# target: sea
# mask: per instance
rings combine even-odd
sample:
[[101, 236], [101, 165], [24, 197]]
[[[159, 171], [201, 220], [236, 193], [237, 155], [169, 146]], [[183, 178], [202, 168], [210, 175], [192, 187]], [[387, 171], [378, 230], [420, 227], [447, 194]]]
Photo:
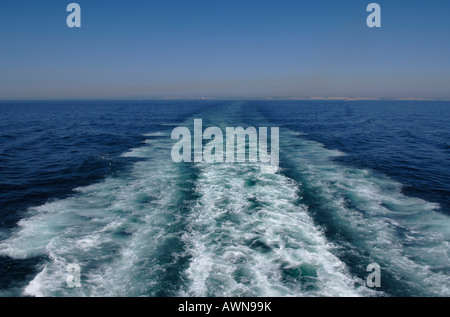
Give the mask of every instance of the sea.
[[[450, 101], [331, 100], [218, 100], [98, 101], [0, 101], [0, 296], [49, 296], [248, 297], [361, 296], [389, 297], [406, 296], [450, 296]], [[188, 162], [175, 163], [171, 158], [172, 130], [176, 127], [193, 127], [194, 119], [203, 119], [203, 127], [279, 127], [279, 170], [266, 173], [260, 162], [224, 163]], [[67, 282], [74, 265], [79, 268], [79, 288]], [[379, 266], [380, 285], [369, 284], [374, 264]]]

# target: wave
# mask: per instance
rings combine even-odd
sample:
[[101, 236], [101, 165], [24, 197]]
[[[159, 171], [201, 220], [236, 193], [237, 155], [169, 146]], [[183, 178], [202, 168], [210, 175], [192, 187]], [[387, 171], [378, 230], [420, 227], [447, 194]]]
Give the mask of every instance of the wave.
[[[146, 144], [122, 154], [126, 158], [133, 158], [131, 169], [86, 187], [78, 188], [72, 197], [52, 201], [40, 206], [31, 208], [11, 235], [0, 242], [0, 255], [16, 259], [41, 258], [37, 274], [22, 291], [21, 295], [42, 296], [310, 296], [449, 295], [449, 218], [439, 212], [439, 205], [404, 195], [399, 184], [382, 175], [338, 163], [334, 159], [347, 154], [327, 149], [323, 145], [287, 131], [280, 137], [283, 165], [278, 173], [269, 173], [259, 164], [174, 164], [170, 157], [171, 138], [157, 138], [167, 132], [152, 132]], [[381, 265], [383, 291], [371, 290], [364, 286], [365, 268], [373, 261]], [[66, 286], [68, 264], [80, 264], [83, 287], [71, 289]]]
[[[131, 172], [117, 177], [109, 177], [102, 182], [78, 189], [76, 195], [67, 199], [57, 200], [29, 210], [29, 216], [21, 220], [12, 236], [0, 243], [0, 254], [16, 259], [22, 259], [40, 256], [47, 257], [39, 272], [23, 291], [23, 295], [40, 296], [122, 296], [157, 295], [168, 267], [166, 261], [170, 259], [170, 248], [176, 249], [182, 226], [182, 218], [179, 214], [182, 203], [185, 180], [182, 173], [176, 173], [180, 168], [165, 157], [166, 151], [152, 151], [142, 147], [141, 152], [152, 152], [151, 159], [135, 163]], [[78, 289], [71, 289], [66, 286], [67, 268], [69, 264], [80, 264], [82, 276], [82, 287]]]
[[299, 202], [298, 184], [280, 174], [262, 173], [259, 164], [231, 164], [209, 165], [205, 164], [198, 167], [200, 171], [197, 187], [199, 198], [189, 219], [189, 232], [183, 237], [189, 247], [190, 265], [186, 272], [189, 281], [186, 289], [180, 294], [186, 296], [356, 296], [371, 293], [364, 288], [361, 281], [350, 276], [345, 264], [331, 252], [334, 246], [327, 242], [321, 229], [315, 225], [308, 213], [308, 208]]
[[282, 148], [290, 150], [283, 152], [291, 166], [293, 177], [304, 184], [304, 194], [308, 196], [307, 203], [313, 207], [316, 220], [334, 233], [334, 239], [342, 246], [340, 254], [355, 266], [355, 271], [363, 272], [365, 267], [373, 261], [381, 265], [384, 280], [394, 295], [399, 295], [430, 296], [450, 296], [449, 256], [450, 224], [448, 216], [439, 212], [439, 205], [416, 198], [407, 196], [402, 193], [402, 185], [386, 177], [367, 170], [354, 168], [337, 163], [334, 159], [342, 154], [335, 151], [326, 149], [323, 145], [317, 142], [299, 138], [285, 138]]

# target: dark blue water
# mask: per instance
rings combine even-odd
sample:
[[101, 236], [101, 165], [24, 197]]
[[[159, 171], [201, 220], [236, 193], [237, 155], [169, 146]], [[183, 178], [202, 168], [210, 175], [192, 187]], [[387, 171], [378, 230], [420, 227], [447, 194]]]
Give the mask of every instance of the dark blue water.
[[442, 212], [450, 213], [450, 102], [416, 101], [375, 101], [353, 102], [318, 102], [278, 102], [275, 107], [272, 103], [261, 103], [262, 112], [275, 124], [306, 134], [306, 138], [322, 142], [328, 149], [338, 149], [348, 155], [339, 159], [339, 161], [364, 168], [369, 168], [385, 174], [402, 183], [405, 194], [416, 196], [441, 204]]
[[127, 162], [120, 157], [123, 152], [140, 144], [145, 137], [141, 135], [156, 130], [163, 124], [169, 122], [177, 122], [192, 114], [203, 106], [192, 102], [175, 103], [171, 102], [43, 102], [23, 103], [17, 102], [0, 104], [0, 136], [1, 144], [0, 169], [1, 173], [0, 196], [1, 228], [15, 226], [19, 210], [25, 210], [28, 206], [41, 204], [52, 198], [59, 198], [69, 194], [74, 188], [95, 182], [126, 167]]
[[[356, 102], [308, 101], [220, 101], [80, 102], [16, 102], [0, 103], [0, 294], [8, 296], [65, 296], [69, 295], [126, 296], [334, 296], [338, 295], [387, 296], [449, 296], [450, 134], [450, 102], [360, 101]], [[171, 145], [170, 132], [177, 125], [192, 126], [193, 118], [202, 118], [205, 126], [280, 126], [280, 170], [274, 175], [263, 174], [254, 164], [175, 164], [170, 157]], [[373, 290], [364, 286], [367, 264], [379, 263], [382, 269], [382, 288]], [[81, 264], [82, 288], [70, 290], [65, 283], [69, 263]]]

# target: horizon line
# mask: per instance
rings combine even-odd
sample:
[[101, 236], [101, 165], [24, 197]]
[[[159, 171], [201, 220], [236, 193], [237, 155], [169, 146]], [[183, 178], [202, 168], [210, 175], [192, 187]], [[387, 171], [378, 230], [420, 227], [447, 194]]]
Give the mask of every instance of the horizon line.
[[450, 98], [425, 98], [403, 97], [327, 97], [316, 96], [312, 97], [278, 97], [274, 96], [260, 97], [186, 97], [162, 96], [160, 97], [148, 97], [110, 98], [106, 97], [86, 98], [81, 97], [79, 98], [26, 98], [0, 99], [0, 102], [9, 102], [32, 101], [143, 101], [152, 100], [167, 101], [199, 100], [251, 100], [292, 101], [298, 100], [309, 101], [320, 100], [324, 101], [328, 100], [333, 101], [450, 101]]

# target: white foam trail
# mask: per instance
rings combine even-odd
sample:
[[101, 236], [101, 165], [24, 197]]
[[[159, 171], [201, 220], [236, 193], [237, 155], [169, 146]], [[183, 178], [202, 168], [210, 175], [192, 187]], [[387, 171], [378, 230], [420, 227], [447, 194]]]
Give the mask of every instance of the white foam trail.
[[[30, 216], [21, 220], [16, 231], [8, 238], [0, 242], [0, 255], [23, 259], [45, 255], [49, 259], [42, 262], [39, 272], [22, 292], [28, 296], [156, 296], [164, 287], [162, 281], [170, 265], [177, 265], [176, 258], [185, 257], [191, 261], [184, 271], [187, 282], [177, 294], [191, 296], [345, 296], [378, 295], [363, 286], [363, 282], [350, 274], [347, 267], [335, 254], [335, 246], [326, 240], [324, 232], [313, 221], [299, 191], [308, 186], [336, 224], [351, 234], [353, 246], [367, 254], [366, 258], [381, 263], [383, 272], [388, 272], [422, 295], [449, 295], [449, 245], [450, 229], [448, 217], [436, 212], [437, 205], [403, 195], [399, 184], [368, 171], [346, 167], [334, 162], [333, 158], [346, 154], [326, 149], [319, 143], [300, 139], [282, 138], [281, 148], [300, 174], [305, 186], [281, 174], [264, 173], [258, 164], [198, 164], [199, 177], [195, 185], [199, 197], [189, 216], [181, 213], [179, 207], [190, 203], [183, 200], [183, 187], [187, 187], [181, 166], [173, 163], [170, 157], [171, 140], [167, 138], [151, 138], [147, 145], [133, 149], [122, 156], [146, 159], [134, 164], [131, 171], [79, 189], [77, 194], [66, 199], [57, 200], [29, 210]], [[70, 289], [66, 287], [67, 265], [77, 263], [82, 268], [82, 288]], [[174, 241], [187, 245], [187, 252], [173, 255]], [[170, 256], [164, 261], [160, 258]]]
[[164, 132], [151, 132], [153, 133], [149, 133], [143, 134], [143, 136], [148, 137], [160, 137], [171, 136], [168, 133]]
[[[450, 268], [449, 254], [450, 228], [449, 216], [437, 212], [439, 205], [403, 195], [401, 191], [401, 185], [385, 177], [366, 170], [357, 169], [343, 166], [333, 161], [337, 151], [330, 151], [317, 142], [291, 138], [284, 140], [282, 148], [292, 150], [284, 152], [291, 162], [295, 162], [295, 168], [301, 175], [303, 181], [308, 184], [309, 189], [327, 212], [329, 218], [352, 237], [352, 244], [368, 253], [368, 258], [378, 262], [384, 270], [407, 285], [408, 291], [429, 296], [450, 296], [450, 277], [447, 272]], [[360, 263], [365, 266], [370, 263]]]
[[[121, 156], [124, 157], [135, 158], [150, 159], [155, 152], [155, 150], [159, 150], [168, 148], [167, 142], [162, 142], [161, 140], [151, 139], [147, 139], [142, 142], [147, 145], [152, 145], [150, 146], [143, 146], [135, 148], [130, 149], [129, 151], [122, 154]], [[171, 160], [170, 155], [166, 158]]]
[[151, 154], [152, 150], [149, 148], [140, 147], [138, 148], [133, 148], [129, 151], [122, 154], [121, 156], [124, 157], [145, 158], [143, 159], [148, 158]]
[[[166, 229], [176, 224], [179, 210], [173, 206], [181, 196], [177, 185], [180, 176], [177, 172], [177, 167], [165, 155], [171, 151], [157, 151], [149, 149], [141, 149], [149, 153], [148, 160], [136, 163], [130, 173], [115, 177], [109, 177], [102, 182], [78, 189], [78, 194], [68, 198], [51, 202], [41, 206], [29, 209], [30, 216], [20, 221], [17, 229], [9, 239], [0, 242], [0, 255], [18, 259], [46, 255], [49, 259], [43, 263], [40, 273], [25, 287], [23, 294], [33, 296], [130, 296], [153, 295], [158, 291], [155, 286], [164, 270], [160, 263], [159, 258], [167, 241], [182, 235], [174, 230]], [[82, 287], [78, 289], [71, 289], [66, 286], [67, 266], [74, 263], [80, 265], [82, 272]], [[166, 139], [160, 141], [170, 144]], [[161, 143], [162, 148], [167, 145]]]
[[327, 242], [322, 231], [312, 221], [305, 206], [299, 203], [298, 184], [280, 174], [261, 174], [258, 164], [227, 164], [207, 165], [198, 165], [200, 172], [197, 188], [200, 198], [190, 217], [190, 232], [183, 237], [190, 248], [191, 263], [186, 272], [189, 281], [188, 288], [180, 295], [195, 296], [353, 296], [372, 294], [369, 290], [361, 286], [361, 282], [351, 277], [345, 265], [332, 252], [333, 246]]

